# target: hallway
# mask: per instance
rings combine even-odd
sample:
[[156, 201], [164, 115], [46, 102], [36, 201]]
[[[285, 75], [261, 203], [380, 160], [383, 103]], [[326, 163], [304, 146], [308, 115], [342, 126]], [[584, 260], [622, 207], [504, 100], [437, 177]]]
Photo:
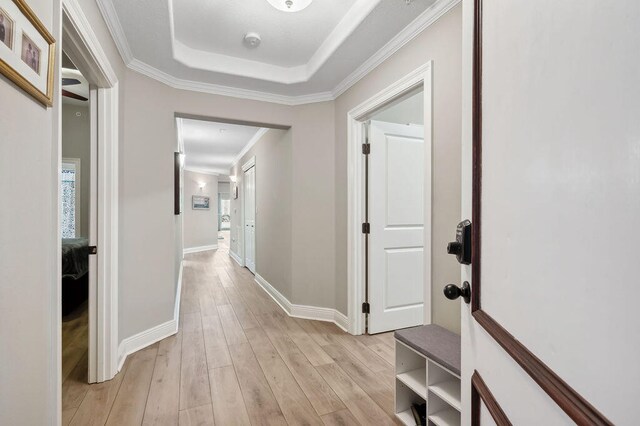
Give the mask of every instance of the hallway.
[[63, 424], [84, 425], [92, 424], [135, 425], [141, 424], [180, 425], [210, 424], [229, 425], [291, 424], [362, 425], [393, 424], [393, 338], [391, 333], [374, 336], [351, 336], [330, 323], [290, 318], [253, 280], [253, 275], [236, 264], [223, 249], [187, 255], [184, 264], [179, 333], [129, 356], [122, 370], [112, 381], [88, 386], [76, 381], [63, 389]]

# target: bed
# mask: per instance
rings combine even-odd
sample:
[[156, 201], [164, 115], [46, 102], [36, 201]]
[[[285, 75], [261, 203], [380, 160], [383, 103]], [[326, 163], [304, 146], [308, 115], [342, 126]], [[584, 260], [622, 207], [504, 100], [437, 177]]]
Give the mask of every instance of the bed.
[[88, 260], [89, 252], [87, 238], [62, 239], [62, 316], [67, 315], [73, 311], [88, 298]]

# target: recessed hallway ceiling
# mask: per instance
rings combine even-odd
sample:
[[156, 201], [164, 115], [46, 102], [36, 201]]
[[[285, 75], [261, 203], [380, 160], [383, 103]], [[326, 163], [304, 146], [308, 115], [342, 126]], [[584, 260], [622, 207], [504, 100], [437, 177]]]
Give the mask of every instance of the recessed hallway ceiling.
[[230, 169], [246, 147], [251, 145], [265, 133], [267, 129], [263, 129], [258, 127], [230, 124], [189, 119], [177, 118], [180, 137], [184, 146], [185, 160], [185, 169], [193, 171], [222, 175], [228, 175]]
[[[414, 0], [408, 3], [404, 0], [317, 0], [301, 11], [290, 13], [277, 10], [266, 0], [173, 0], [155, 1], [97, 0], [122, 56], [129, 67], [178, 88], [293, 104], [330, 99], [334, 97], [391, 54], [460, 0]], [[254, 49], [243, 41], [246, 33], [258, 33], [262, 42]]]

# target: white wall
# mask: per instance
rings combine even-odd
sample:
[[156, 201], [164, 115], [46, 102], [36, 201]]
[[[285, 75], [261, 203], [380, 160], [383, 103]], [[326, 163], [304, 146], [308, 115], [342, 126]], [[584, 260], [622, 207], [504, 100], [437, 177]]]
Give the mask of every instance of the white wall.
[[80, 227], [78, 236], [88, 237], [89, 231], [90, 179], [90, 123], [89, 110], [88, 106], [80, 106], [69, 104], [62, 104], [62, 158], [79, 158], [81, 161], [81, 183], [80, 190], [81, 194], [80, 219]]
[[[55, 417], [57, 402], [56, 391], [59, 368], [55, 354], [59, 349], [59, 331], [55, 320], [60, 314], [54, 295], [58, 285], [60, 240], [56, 231], [58, 218], [57, 203], [59, 174], [58, 161], [60, 154], [54, 135], [58, 132], [59, 102], [52, 108], [46, 108], [0, 75], [0, 198], [2, 202], [0, 215], [0, 425], [49, 425]], [[47, 0], [30, 0], [28, 4], [56, 39], [60, 39], [60, 3]], [[57, 83], [55, 95], [59, 95]]]
[[231, 199], [231, 219], [232, 239], [230, 249], [241, 258], [243, 242], [237, 228], [243, 228], [242, 219], [244, 180], [242, 165], [255, 156], [256, 185], [256, 272], [290, 300], [292, 296], [292, 153], [292, 131], [270, 129], [231, 169], [230, 175], [236, 176], [240, 194], [238, 199]]
[[[192, 248], [217, 246], [218, 242], [218, 206], [217, 202], [218, 196], [218, 180], [217, 176], [184, 170], [184, 214], [183, 224], [184, 246], [185, 250]], [[210, 199], [210, 210], [194, 210], [192, 207], [192, 196], [208, 196]]]

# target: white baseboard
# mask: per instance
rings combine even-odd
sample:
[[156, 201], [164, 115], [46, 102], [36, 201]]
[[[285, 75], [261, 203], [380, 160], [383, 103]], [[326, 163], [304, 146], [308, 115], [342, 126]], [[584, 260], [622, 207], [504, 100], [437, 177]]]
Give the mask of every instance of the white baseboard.
[[244, 265], [242, 259], [234, 252], [230, 250], [229, 249], [229, 254], [232, 259], [237, 262], [239, 266], [244, 267]]
[[212, 250], [216, 250], [218, 247], [217, 243], [212, 245], [202, 246], [197, 247], [185, 248], [184, 247], [183, 254], [186, 254], [195, 253]]
[[294, 317], [322, 321], [332, 322], [346, 332], [348, 332], [348, 317], [336, 310], [331, 308], [319, 307], [293, 304], [267, 281], [263, 277], [256, 273], [255, 278], [256, 283], [262, 287], [272, 298], [289, 316]]
[[179, 315], [181, 292], [183, 273], [183, 262], [180, 263], [176, 292], [176, 297], [174, 309], [174, 318], [171, 320], [152, 328], [125, 339], [118, 345], [118, 363], [117, 372], [121, 371], [127, 356], [172, 335], [176, 334], [179, 326]]
[[121, 371], [122, 368], [127, 356], [161, 340], [177, 333], [178, 329], [177, 319], [173, 319], [164, 323], [123, 340], [118, 347], [118, 371]]

